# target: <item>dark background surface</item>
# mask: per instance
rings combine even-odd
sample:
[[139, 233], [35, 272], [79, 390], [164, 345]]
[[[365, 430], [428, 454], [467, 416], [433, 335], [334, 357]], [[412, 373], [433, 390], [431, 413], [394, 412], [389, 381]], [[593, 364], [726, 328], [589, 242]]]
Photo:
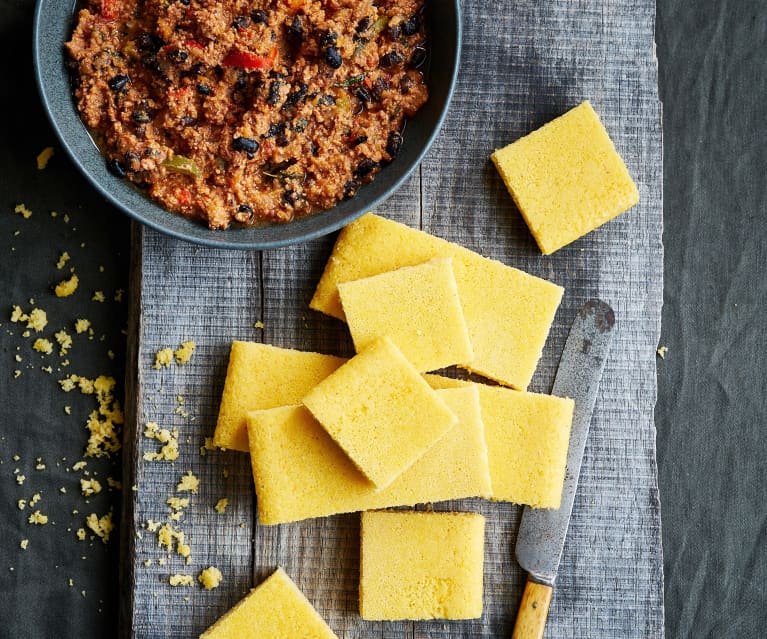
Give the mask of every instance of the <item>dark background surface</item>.
[[[767, 461], [767, 438], [763, 437], [767, 370], [765, 297], [767, 293], [767, 115], [767, 8], [761, 0], [706, 1], [658, 0], [657, 35], [661, 95], [664, 105], [665, 189], [665, 296], [661, 344], [669, 347], [665, 360], [658, 359], [659, 397], [656, 414], [666, 580], [667, 637], [764, 637], [767, 618], [767, 505], [763, 483]], [[74, 534], [89, 513], [105, 514], [112, 509], [119, 526], [119, 492], [106, 490], [106, 477], [120, 478], [119, 459], [89, 459], [86, 469], [105, 485], [104, 492], [87, 500], [78, 493], [83, 472], [70, 469], [82, 456], [87, 415], [96, 406], [92, 396], [62, 392], [55, 381], [70, 373], [122, 377], [127, 303], [114, 301], [115, 290], [127, 287], [129, 222], [96, 197], [59, 148], [45, 171], [36, 170], [35, 155], [56, 141], [41, 108], [34, 83], [30, 52], [33, 1], [0, 0], [0, 91], [2, 143], [0, 151], [0, 503], [0, 637], [112, 637], [116, 635], [118, 554], [117, 527], [108, 545], [94, 538], [79, 542]], [[31, 309], [30, 298], [48, 313], [48, 330], [66, 328], [75, 340], [69, 356], [43, 356], [30, 349], [35, 336], [23, 337], [21, 325], [8, 322], [12, 304]], [[72, 298], [56, 299], [50, 288], [70, 273], [55, 266], [64, 249], [80, 278], [80, 287]], [[95, 336], [73, 335], [72, 322], [81, 316], [91, 320]], [[47, 526], [31, 526], [25, 518], [36, 508], [51, 518]], [[18, 510], [17, 502], [39, 492], [42, 499], [33, 509]], [[19, 202], [34, 211], [28, 220], [12, 212]], [[96, 289], [105, 292], [105, 303], [90, 300]], [[22, 486], [15, 481], [17, 473], [27, 476]], [[46, 468], [36, 471], [39, 456]], [[18, 544], [29, 538], [27, 551]]]

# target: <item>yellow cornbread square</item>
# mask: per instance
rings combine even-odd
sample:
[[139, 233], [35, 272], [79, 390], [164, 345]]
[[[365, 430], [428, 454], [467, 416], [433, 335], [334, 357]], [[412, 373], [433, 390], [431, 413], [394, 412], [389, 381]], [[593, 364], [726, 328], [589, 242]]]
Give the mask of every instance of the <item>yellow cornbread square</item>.
[[359, 600], [361, 617], [368, 620], [475, 619], [481, 617], [483, 605], [484, 541], [485, 519], [481, 514], [456, 512], [366, 512], [362, 513]]
[[460, 421], [415, 463], [385, 489], [376, 490], [303, 405], [252, 412], [248, 416], [249, 439], [251, 446], [251, 462], [257, 497], [260, 525], [272, 525], [348, 512], [474, 497], [489, 497], [492, 491], [478, 393], [474, 387], [436, 391], [456, 415]]
[[634, 206], [639, 200], [638, 190], [607, 132], [590, 103], [586, 101], [537, 130], [493, 153], [491, 158], [543, 254], [548, 255], [579, 238]]
[[565, 473], [574, 406], [573, 399], [541, 394], [524, 392], [447, 378], [428, 374], [425, 378], [434, 389], [475, 387], [478, 391], [487, 444], [494, 501], [507, 501], [543, 508], [559, 508]]
[[341, 319], [345, 319], [337, 285], [404, 267], [417, 265], [437, 257], [452, 257], [454, 274], [474, 356], [473, 361], [464, 367], [497, 382], [525, 390], [533, 375], [563, 293], [562, 287], [423, 232], [372, 214], [366, 214], [346, 227], [340, 234], [310, 304], [311, 308]]
[[234, 341], [231, 348], [227, 372], [214, 437], [214, 446], [245, 452], [249, 452], [245, 419], [246, 414], [250, 411], [300, 403], [306, 393], [346, 361], [342, 358], [310, 352], [280, 348], [254, 342]]
[[474, 357], [453, 271], [451, 258], [438, 258], [420, 265], [402, 268], [359, 280], [339, 284], [338, 288], [349, 329], [357, 352], [363, 349], [377, 338], [388, 337], [419, 371], [430, 371], [457, 364], [468, 364]]
[[393, 343], [387, 337], [375, 341], [313, 388], [303, 399], [303, 403], [367, 478], [379, 489], [386, 487], [425, 453], [443, 435], [458, 422], [455, 415]]
[[275, 572], [226, 613], [200, 636], [200, 639], [284, 639], [295, 637], [305, 637], [315, 639], [339, 639], [281, 567]]

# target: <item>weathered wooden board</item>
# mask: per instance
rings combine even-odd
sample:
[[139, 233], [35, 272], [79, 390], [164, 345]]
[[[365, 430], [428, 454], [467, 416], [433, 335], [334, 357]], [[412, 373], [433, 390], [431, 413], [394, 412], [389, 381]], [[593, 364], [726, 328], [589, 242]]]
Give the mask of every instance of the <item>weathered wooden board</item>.
[[[656, 394], [655, 361], [662, 297], [662, 147], [653, 42], [655, 6], [651, 0], [517, 0], [501, 4], [467, 0], [464, 4], [464, 53], [458, 89], [446, 124], [433, 149], [412, 179], [378, 212], [566, 286], [566, 292], [531, 389], [548, 392], [570, 322], [583, 301], [597, 295], [615, 307], [619, 325], [597, 402], [570, 529], [546, 637], [663, 637], [662, 558], [653, 415]], [[204, 249], [137, 228], [134, 243], [136, 313], [130, 334], [135, 352], [131, 422], [126, 458], [137, 491], [126, 490], [124, 634], [135, 637], [195, 637], [278, 565], [284, 567], [341, 637], [509, 637], [524, 579], [512, 556], [520, 510], [517, 506], [472, 500], [434, 505], [438, 509], [472, 509], [487, 515], [484, 616], [475, 622], [363, 623], [357, 614], [358, 515], [346, 515], [274, 527], [259, 526], [247, 455], [198, 451], [205, 437], [212, 434], [231, 340], [248, 339], [294, 348], [349, 355], [352, 347], [344, 325], [309, 310], [307, 305], [335, 238], [260, 254]], [[488, 158], [492, 152], [587, 98], [592, 100], [640, 187], [641, 203], [632, 211], [551, 257], [541, 257]], [[200, 488], [178, 525], [193, 548], [190, 564], [159, 549], [156, 537], [141, 527], [149, 520], [168, 521], [166, 499], [187, 470], [200, 477]], [[141, 454], [160, 447], [141, 435], [147, 420], [180, 429], [181, 455], [175, 462], [146, 462]], [[211, 593], [196, 587], [168, 587], [168, 576], [177, 573], [195, 575], [211, 564], [225, 575], [222, 585]], [[159, 370], [152, 367], [156, 351], [192, 339], [198, 348], [190, 363]], [[225, 514], [217, 514], [213, 507], [221, 496], [230, 499]]]

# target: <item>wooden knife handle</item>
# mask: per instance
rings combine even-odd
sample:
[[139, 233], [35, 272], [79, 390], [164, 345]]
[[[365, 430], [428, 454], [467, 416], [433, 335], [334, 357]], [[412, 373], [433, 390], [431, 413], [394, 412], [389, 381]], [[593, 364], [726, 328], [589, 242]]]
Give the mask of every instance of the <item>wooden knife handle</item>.
[[512, 639], [542, 639], [554, 588], [547, 585], [537, 583], [528, 578], [524, 591], [514, 629]]

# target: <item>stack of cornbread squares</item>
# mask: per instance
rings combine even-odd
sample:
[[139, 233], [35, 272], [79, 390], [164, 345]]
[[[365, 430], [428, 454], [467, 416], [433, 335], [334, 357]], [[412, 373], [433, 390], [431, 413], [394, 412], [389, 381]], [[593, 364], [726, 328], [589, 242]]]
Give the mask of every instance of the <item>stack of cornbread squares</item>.
[[[314, 309], [347, 322], [357, 353], [351, 360], [245, 342], [233, 342], [214, 440], [218, 447], [250, 452], [261, 525], [270, 525], [361, 510], [360, 614], [365, 619], [471, 619], [482, 615], [484, 517], [474, 513], [374, 510], [477, 496], [543, 508], [559, 507], [574, 404], [570, 399], [526, 392], [564, 290], [560, 287], [422, 232], [368, 213], [342, 230], [310, 305]], [[638, 201], [638, 191], [591, 105], [586, 102], [491, 157], [544, 255], [550, 254], [620, 214]], [[229, 638], [238, 625], [258, 619], [258, 637], [292, 637], [299, 629], [318, 638], [335, 636], [284, 573], [279, 570], [203, 635], [207, 639]], [[454, 365], [491, 380], [495, 385], [464, 381], [428, 373]], [[286, 635], [272, 612], [278, 598], [281, 610], [290, 609], [291, 629]]]
[[[342, 230], [310, 306], [347, 322], [358, 355], [350, 359], [241, 341], [233, 342], [214, 441], [221, 448], [250, 452], [261, 525], [274, 525], [308, 518], [472, 497], [480, 497], [546, 508], [559, 507], [573, 407], [570, 399], [526, 392], [563, 293], [562, 288], [443, 240], [369, 213]], [[362, 521], [360, 612], [365, 619], [463, 619], [481, 617], [484, 519], [479, 513], [365, 512]], [[461, 381], [429, 372], [456, 365], [506, 386]]]

